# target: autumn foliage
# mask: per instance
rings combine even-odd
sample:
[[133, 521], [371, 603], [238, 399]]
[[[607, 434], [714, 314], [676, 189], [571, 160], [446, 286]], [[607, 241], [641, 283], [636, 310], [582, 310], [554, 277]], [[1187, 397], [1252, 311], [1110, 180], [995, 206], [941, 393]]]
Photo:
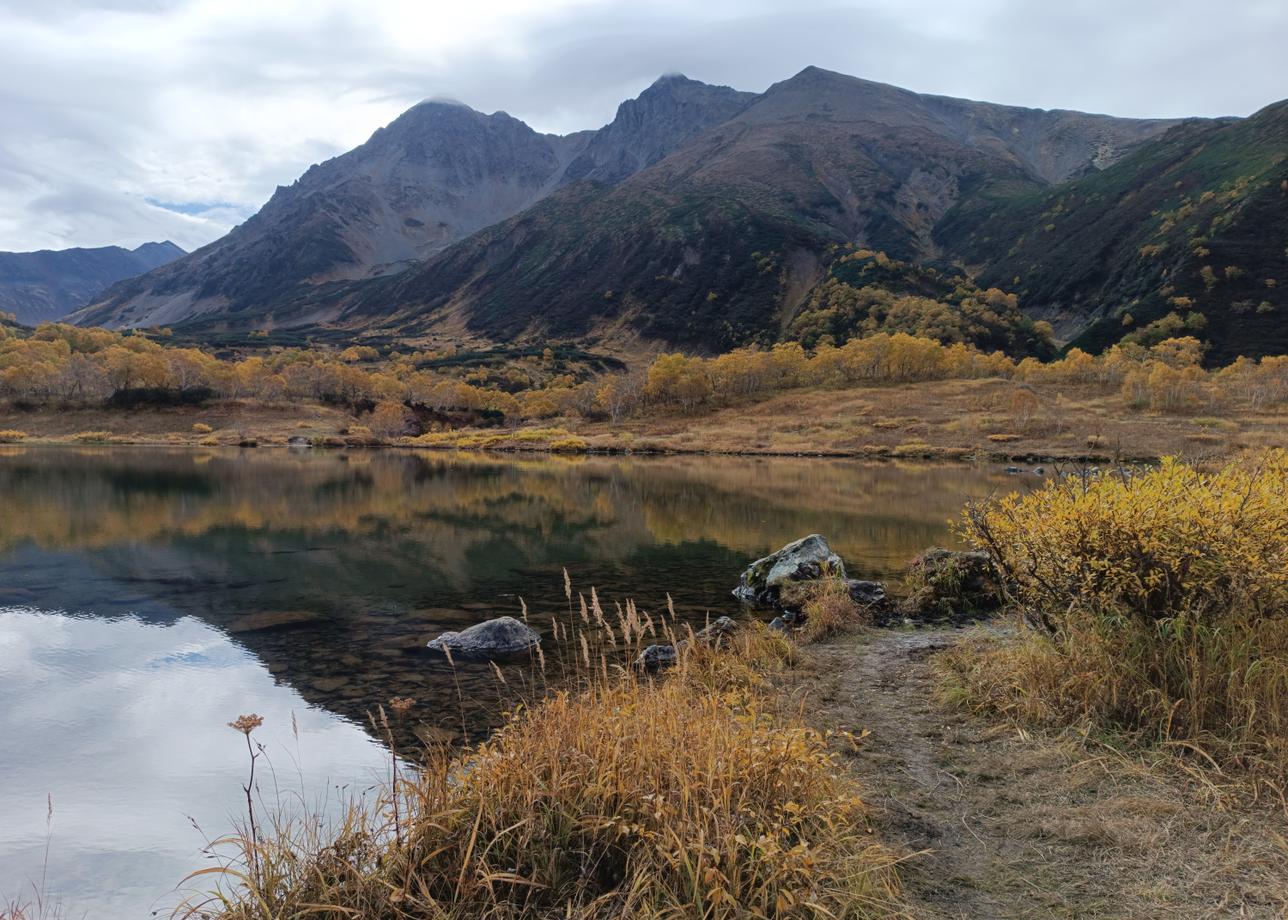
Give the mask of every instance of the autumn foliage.
[[1288, 453], [1278, 451], [1206, 472], [1174, 460], [1141, 474], [1059, 478], [1025, 497], [1014, 494], [968, 510], [963, 532], [993, 556], [1018, 606], [1043, 637], [1020, 649], [997, 653], [971, 673], [977, 679], [987, 673], [990, 698], [1007, 708], [1065, 719], [1076, 714], [1163, 741], [1200, 747], [1216, 760], [1264, 767], [1281, 778], [1288, 775], [1288, 502]]

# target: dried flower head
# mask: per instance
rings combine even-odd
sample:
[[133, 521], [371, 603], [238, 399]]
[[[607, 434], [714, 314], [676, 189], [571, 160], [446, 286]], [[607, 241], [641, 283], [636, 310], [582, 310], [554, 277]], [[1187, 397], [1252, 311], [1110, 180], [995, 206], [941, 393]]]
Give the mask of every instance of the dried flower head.
[[396, 697], [389, 700], [389, 705], [391, 710], [399, 717], [404, 717], [414, 706], [416, 702], [414, 699], [407, 697]]
[[242, 733], [249, 736], [251, 732], [262, 725], [264, 721], [263, 717], [253, 713], [240, 715], [236, 721], [228, 723], [229, 726]]

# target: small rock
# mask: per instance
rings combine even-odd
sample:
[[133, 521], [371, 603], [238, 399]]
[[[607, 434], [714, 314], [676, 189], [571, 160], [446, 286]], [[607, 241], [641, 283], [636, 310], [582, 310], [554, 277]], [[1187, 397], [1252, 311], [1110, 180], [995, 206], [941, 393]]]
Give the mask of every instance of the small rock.
[[722, 616], [717, 619], [695, 634], [694, 638], [698, 641], [703, 643], [720, 642], [725, 638], [738, 630], [738, 623], [728, 616]]
[[677, 663], [679, 655], [678, 649], [672, 645], [653, 644], [645, 648], [634, 662], [636, 668], [647, 673], [653, 673], [666, 668], [672, 667]]
[[772, 631], [784, 633], [789, 632], [789, 627], [783, 616], [777, 616], [768, 624], [768, 629]]
[[852, 579], [848, 579], [846, 583], [851, 599], [856, 604], [869, 607], [883, 604], [887, 597], [885, 586], [879, 582]]
[[529, 651], [540, 643], [540, 636], [527, 625], [508, 615], [476, 624], [460, 632], [448, 631], [428, 643], [429, 648], [439, 651], [450, 651], [452, 655], [467, 658], [483, 658], [516, 654]]
[[310, 438], [302, 436], [296, 435], [288, 438], [287, 446], [292, 449], [313, 449], [313, 444]]
[[1009, 474], [1018, 474], [1022, 472], [1021, 468], [1013, 466], [1007, 466], [1004, 471]]

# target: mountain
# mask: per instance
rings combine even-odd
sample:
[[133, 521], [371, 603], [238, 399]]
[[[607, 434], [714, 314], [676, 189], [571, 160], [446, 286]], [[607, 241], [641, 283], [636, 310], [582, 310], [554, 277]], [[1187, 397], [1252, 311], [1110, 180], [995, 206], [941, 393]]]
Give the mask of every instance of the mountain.
[[1273, 104], [1247, 118], [1185, 122], [1101, 172], [1051, 188], [1018, 195], [1007, 189], [984, 189], [949, 212], [935, 231], [936, 242], [974, 267], [978, 282], [1014, 290], [1029, 313], [1049, 319], [1074, 344], [1096, 352], [1127, 334], [1147, 341], [1182, 327], [1211, 343], [1210, 361], [1226, 363], [1239, 355], [1288, 354], [1288, 103]]
[[[357, 149], [313, 168], [227, 237], [169, 265], [113, 287], [74, 320], [120, 327], [181, 324], [192, 335], [329, 326], [341, 333], [538, 343], [553, 338], [627, 344], [639, 338], [706, 351], [791, 337], [853, 335], [870, 328], [925, 328], [1038, 354], [1047, 346], [1034, 321], [1049, 320], [1061, 340], [1097, 350], [1125, 336], [1145, 342], [1182, 331], [1202, 333], [1214, 358], [1288, 351], [1286, 221], [1288, 217], [1288, 102], [1245, 118], [1158, 120], [1029, 109], [922, 94], [811, 67], [757, 95], [668, 75], [620, 106], [610, 125], [562, 137], [540, 134], [505, 113], [486, 115], [459, 104], [431, 102], [414, 107]], [[896, 273], [843, 262], [861, 249], [904, 266]], [[949, 314], [929, 309], [935, 296]]]
[[638, 335], [693, 347], [722, 348], [752, 340], [773, 340], [783, 331], [811, 288], [825, 276], [829, 248], [852, 241], [909, 262], [943, 258], [932, 231], [959, 200], [984, 186], [1035, 194], [1062, 180], [1104, 167], [1171, 124], [1058, 111], [1048, 112], [928, 96], [811, 67], [758, 96], [732, 117], [612, 187], [587, 182], [562, 189], [526, 211], [464, 240], [395, 279], [347, 293], [342, 322], [383, 324], [403, 334], [461, 328], [491, 339]]
[[181, 257], [185, 252], [172, 242], [148, 242], [131, 251], [117, 246], [13, 253], [0, 252], [0, 312], [15, 314], [19, 322], [30, 325], [61, 318], [99, 295], [114, 283], [143, 273]]
[[[614, 121], [599, 131], [560, 136], [541, 134], [504, 112], [485, 115], [459, 103], [426, 102], [412, 108], [356, 149], [308, 170], [290, 187], [280, 188], [258, 213], [224, 237], [160, 271], [115, 288], [78, 318], [78, 322], [119, 327], [173, 324], [204, 317], [273, 323], [276, 308], [307, 296], [318, 286], [394, 273], [479, 230], [524, 210], [556, 189], [581, 179], [612, 183], [661, 158], [677, 146], [738, 110], [751, 95], [678, 77], [666, 77], [620, 108]], [[325, 320], [328, 309], [314, 306], [290, 319], [296, 324]]]

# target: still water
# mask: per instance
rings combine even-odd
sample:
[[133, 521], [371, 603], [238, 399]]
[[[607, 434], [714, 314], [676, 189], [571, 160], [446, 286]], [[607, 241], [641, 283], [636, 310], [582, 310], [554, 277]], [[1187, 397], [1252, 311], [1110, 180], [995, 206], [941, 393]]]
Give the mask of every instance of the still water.
[[70, 917], [145, 917], [177, 903], [176, 883], [207, 865], [203, 844], [228, 831], [240, 808], [246, 761], [244, 741], [225, 724], [248, 711], [266, 717], [255, 737], [265, 745], [270, 765], [260, 787], [272, 802], [320, 808], [371, 787], [388, 767], [387, 754], [366, 720], [371, 709], [397, 695], [417, 699], [411, 732], [425, 739], [479, 733], [491, 719], [497, 683], [488, 668], [462, 666], [457, 674], [423, 645], [438, 633], [529, 606], [534, 624], [565, 607], [563, 568], [581, 591], [595, 585], [606, 607], [632, 597], [643, 610], [663, 610], [669, 594], [680, 617], [737, 612], [729, 593], [744, 563], [810, 531], [825, 534], [856, 577], [888, 578], [925, 546], [952, 542], [949, 523], [968, 499], [1014, 488], [1017, 481], [994, 467], [881, 464], [811, 459], [630, 458], [530, 459], [396, 452], [169, 451], [133, 448], [76, 449], [0, 448], [0, 898], [32, 899], [42, 886]]

